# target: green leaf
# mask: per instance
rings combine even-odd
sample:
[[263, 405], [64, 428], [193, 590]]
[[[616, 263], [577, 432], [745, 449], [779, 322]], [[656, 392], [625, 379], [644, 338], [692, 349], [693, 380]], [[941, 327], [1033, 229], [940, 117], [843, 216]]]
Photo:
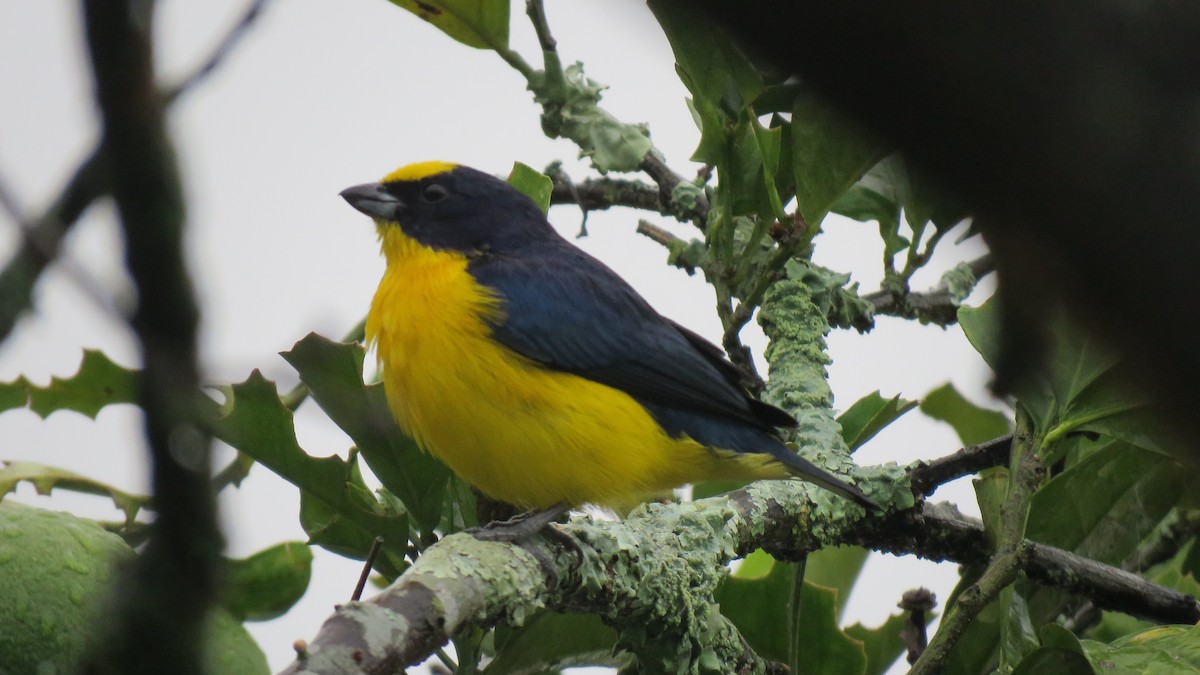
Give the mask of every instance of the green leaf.
[[970, 445], [997, 438], [1011, 431], [1011, 427], [1008, 416], [1000, 412], [978, 406], [965, 399], [952, 383], [948, 382], [927, 394], [920, 403], [920, 410], [931, 418], [949, 424], [955, 431], [964, 445]]
[[1101, 439], [1094, 450], [1045, 484], [1035, 493], [1031, 503], [1027, 532], [1029, 538], [1110, 564], [1119, 564], [1128, 556], [1195, 484], [1196, 475], [1168, 456], [1113, 439]]
[[1012, 670], [1012, 675], [1042, 675], [1052, 673], [1056, 675], [1095, 675], [1096, 672], [1086, 658], [1081, 654], [1057, 648], [1047, 647], [1042, 647], [1033, 651]]
[[311, 577], [312, 555], [311, 549], [304, 542], [285, 542], [260, 551], [245, 559], [229, 560], [226, 570], [226, 588], [222, 604], [233, 616], [242, 621], [249, 620], [259, 621], [273, 619], [286, 613], [306, 592]]
[[837, 546], [823, 548], [808, 555], [805, 562], [805, 581], [827, 588], [836, 589], [838, 592], [835, 616], [840, 619], [846, 603], [869, 555], [869, 550], [858, 546]]
[[508, 0], [389, 0], [394, 4], [409, 11], [438, 28], [458, 42], [476, 48], [500, 50], [507, 49], [509, 37], [510, 6]]
[[53, 377], [47, 387], [36, 386], [23, 377], [9, 383], [0, 383], [0, 412], [11, 409], [26, 407], [43, 418], [58, 410], [70, 410], [94, 418], [103, 407], [111, 404], [136, 402], [139, 371], [125, 368], [116, 364], [101, 352], [94, 350], [85, 350], [77, 373], [67, 378]]
[[332, 551], [364, 560], [370, 546], [360, 544], [380, 534], [385, 540], [381, 565], [390, 561], [393, 569], [401, 564], [407, 551], [409, 528], [407, 515], [390, 512], [369, 493], [357, 472], [355, 461], [346, 461], [336, 456], [317, 458], [307, 455], [296, 441], [292, 413], [281, 402], [274, 386], [255, 369], [246, 381], [229, 387], [225, 404], [218, 414], [214, 412], [213, 432], [217, 438], [251, 457], [301, 490], [302, 511], [306, 500], [320, 507], [329, 517], [326, 522], [334, 519], [361, 532], [363, 537], [355, 548]]
[[1116, 675], [1150, 673], [1185, 673], [1200, 672], [1200, 626], [1158, 626], [1126, 636], [1107, 644], [1086, 640], [1080, 640], [1085, 656], [1098, 671]]
[[751, 564], [750, 572], [728, 576], [715, 594], [723, 615], [734, 623], [756, 652], [766, 658], [783, 662], [788, 661], [790, 634], [802, 636], [802, 642], [796, 645], [801, 667], [796, 673], [846, 674], [860, 675], [866, 666], [867, 658], [863, 645], [839, 629], [836, 621], [837, 591], [805, 582], [800, 594], [800, 606], [795, 614], [789, 614], [788, 600], [791, 596], [797, 566], [773, 561], [765, 553], [753, 562], [749, 556], [742, 567]]
[[425, 531], [432, 531], [439, 523], [449, 470], [435, 458], [419, 449], [415, 442], [399, 429], [387, 404], [382, 384], [365, 385], [362, 376], [365, 351], [359, 343], [337, 343], [311, 332], [287, 352], [281, 354], [297, 371], [319, 406], [353, 440], [372, 471], [389, 491], [398, 497]]
[[907, 168], [900, 156], [892, 155], [880, 161], [838, 199], [830, 209], [834, 212], [861, 222], [872, 221], [878, 222], [881, 236], [885, 244], [884, 259], [889, 261], [898, 253], [908, 247], [911, 242], [899, 232], [901, 210], [909, 193]]
[[1021, 574], [1015, 582], [1002, 589], [998, 598], [1002, 617], [1000, 640], [1000, 672], [1008, 671], [1039, 647], [1040, 645], [1026, 599], [1029, 584]]
[[[859, 623], [854, 624], [844, 629], [847, 635], [863, 644], [867, 657], [867, 665], [862, 674], [867, 675], [883, 675], [907, 648], [901, 634], [907, 624], [907, 617], [902, 614], [892, 614], [884, 624], [876, 628], [868, 628]], [[932, 614], [928, 619], [932, 621]]]
[[732, 117], [736, 115], [763, 93], [765, 86], [761, 72], [729, 35], [705, 15], [684, 3], [653, 0], [648, 4], [666, 35], [674, 53], [680, 77], [695, 99], [721, 108]]
[[862, 178], [866, 171], [879, 162], [885, 155], [885, 145], [848, 120], [808, 87], [803, 85], [796, 95], [793, 106], [791, 131], [792, 157], [798, 207], [805, 222], [811, 227], [818, 226], [830, 210], [849, 189]]
[[521, 162], [515, 162], [507, 180], [508, 183], [532, 199], [538, 204], [544, 214], [548, 212], [553, 190], [553, 181], [546, 175]]
[[870, 440], [883, 429], [915, 407], [918, 402], [906, 400], [897, 395], [889, 399], [885, 399], [876, 391], [861, 398], [836, 419], [841, 426], [843, 438], [852, 452]]
[[0, 498], [14, 491], [17, 485], [23, 481], [31, 483], [39, 495], [48, 496], [54, 488], [86, 494], [96, 495], [110, 498], [116, 507], [125, 513], [126, 525], [132, 524], [141, 509], [149, 506], [151, 499], [146, 496], [132, 494], [88, 477], [60, 468], [30, 462], [4, 461], [0, 463]]
[[564, 614], [546, 611], [537, 615], [523, 626], [514, 628], [502, 626], [497, 628], [495, 638], [496, 656], [484, 671], [487, 675], [508, 675], [546, 673], [569, 667], [622, 667], [628, 660], [614, 654], [617, 634], [596, 615]]

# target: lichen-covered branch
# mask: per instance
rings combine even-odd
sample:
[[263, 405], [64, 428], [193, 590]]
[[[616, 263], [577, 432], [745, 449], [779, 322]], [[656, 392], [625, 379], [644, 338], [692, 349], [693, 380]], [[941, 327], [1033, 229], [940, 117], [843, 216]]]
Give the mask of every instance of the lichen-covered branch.
[[[578, 542], [578, 553], [540, 539], [523, 547], [453, 535], [431, 547], [401, 578], [373, 599], [340, 607], [286, 673], [392, 672], [424, 660], [459, 630], [492, 626], [499, 619], [515, 623], [541, 609], [598, 614], [618, 631], [620, 648], [633, 654], [644, 671], [688, 670], [688, 660], [697, 658], [701, 647], [720, 655], [722, 671], [753, 672], [761, 663], [713, 611], [711, 592], [725, 572], [725, 562], [761, 547], [784, 561], [830, 544], [855, 543], [895, 553], [973, 564], [986, 561], [990, 551], [981, 525], [940, 504], [869, 518], [846, 508], [840, 499], [799, 481], [767, 481], [723, 496], [686, 504], [652, 504], [637, 509], [621, 522], [595, 522], [580, 517], [560, 529]], [[1200, 618], [1200, 604], [1190, 597], [1088, 559], [1035, 543], [1023, 542], [1029, 578], [1071, 590], [1106, 607], [1165, 622], [1193, 623]], [[860, 476], [897, 491], [907, 489], [899, 469], [892, 467], [860, 469]], [[677, 660], [670, 664], [646, 659], [663, 659], [664, 644]]]

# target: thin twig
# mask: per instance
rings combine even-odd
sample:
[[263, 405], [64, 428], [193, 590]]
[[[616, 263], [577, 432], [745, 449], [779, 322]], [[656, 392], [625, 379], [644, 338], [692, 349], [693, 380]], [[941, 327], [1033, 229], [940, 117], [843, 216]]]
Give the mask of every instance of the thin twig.
[[984, 469], [1008, 464], [1013, 435], [1009, 434], [990, 441], [965, 447], [951, 455], [927, 462], [919, 462], [910, 469], [910, 477], [912, 488], [916, 494], [927, 497], [935, 493], [938, 487], [952, 480], [977, 473]]
[[373, 541], [372, 545], [364, 562], [363, 568], [354, 590], [350, 599], [353, 603], [360, 600], [376, 559], [383, 546], [384, 540], [382, 536], [376, 536]]
[[162, 95], [168, 104], [173, 102], [182, 95], [186, 93], [214, 72], [248, 33], [250, 29], [262, 13], [269, 0], [253, 0], [236, 22], [226, 33], [206, 59], [188, 75], [175, 85], [165, 88]]

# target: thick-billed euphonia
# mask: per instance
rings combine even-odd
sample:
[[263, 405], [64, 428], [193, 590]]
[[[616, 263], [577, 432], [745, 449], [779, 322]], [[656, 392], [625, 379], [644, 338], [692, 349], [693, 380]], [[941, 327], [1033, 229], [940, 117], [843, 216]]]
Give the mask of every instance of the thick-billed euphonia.
[[369, 309], [366, 340], [376, 348], [389, 405], [401, 427], [460, 476], [487, 495], [522, 508], [543, 509], [590, 504], [624, 508], [684, 484], [717, 478], [745, 480], [799, 476], [870, 508], [877, 508], [862, 492], [797, 455], [782, 443], [776, 429], [797, 424], [786, 412], [752, 398], [740, 384], [739, 372], [715, 345], [660, 314], [613, 271], [557, 234], [535, 202], [502, 180], [469, 167], [443, 162], [425, 162], [399, 168], [379, 182], [355, 186], [340, 193], [352, 206], [375, 220], [387, 268]]

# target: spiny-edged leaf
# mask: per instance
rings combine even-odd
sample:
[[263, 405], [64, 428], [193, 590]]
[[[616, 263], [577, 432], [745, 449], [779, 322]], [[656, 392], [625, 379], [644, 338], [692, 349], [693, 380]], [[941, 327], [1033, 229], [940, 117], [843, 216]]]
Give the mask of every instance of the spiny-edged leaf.
[[445, 488], [450, 472], [438, 460], [420, 450], [414, 441], [399, 429], [388, 407], [382, 385], [365, 385], [362, 376], [365, 350], [360, 344], [334, 342], [311, 332], [287, 352], [281, 354], [297, 371], [316, 402], [329, 417], [354, 440], [364, 459], [384, 486], [402, 501], [424, 530], [432, 531], [440, 519]]
[[915, 407], [918, 402], [906, 400], [897, 395], [889, 399], [883, 398], [878, 390], [859, 399], [837, 418], [842, 430], [842, 435], [851, 451], [858, 449], [887, 426]]
[[1028, 538], [1111, 564], [1118, 564], [1128, 556], [1195, 484], [1197, 475], [1168, 456], [1113, 439], [1101, 439], [1094, 450], [1042, 486], [1032, 499], [1027, 530]]
[[867, 549], [857, 546], [837, 546], [824, 548], [808, 555], [805, 562], [805, 580], [817, 585], [838, 590], [835, 618], [840, 618], [852, 589], [864, 566], [869, 554]]
[[64, 469], [30, 462], [4, 461], [0, 467], [0, 498], [16, 489], [17, 484], [23, 481], [31, 483], [39, 495], [49, 495], [55, 488], [81, 493], [101, 496], [110, 498], [116, 507], [125, 513], [126, 525], [132, 524], [141, 508], [149, 506], [150, 498], [146, 496], [134, 495], [88, 477]]
[[553, 191], [553, 182], [549, 177], [537, 170], [521, 162], [515, 162], [507, 180], [509, 184], [519, 190], [538, 204], [543, 213], [547, 213], [550, 205], [551, 196]]
[[997, 438], [1011, 431], [1008, 416], [1000, 412], [978, 406], [965, 398], [952, 383], [948, 382], [927, 394], [920, 403], [920, 410], [933, 419], [947, 423], [954, 429], [963, 445], [970, 445]]
[[460, 43], [473, 47], [485, 49], [504, 49], [508, 48], [510, 9], [509, 0], [389, 0], [394, 4], [407, 10], [435, 26]]
[[761, 72], [726, 33], [703, 13], [682, 3], [652, 0], [648, 4], [671, 44], [680, 77], [695, 99], [719, 107], [732, 116], [750, 104], [763, 92], [765, 87]]
[[544, 611], [520, 627], [498, 626], [495, 635], [496, 657], [483, 671], [488, 675], [542, 674], [570, 667], [622, 667], [628, 660], [615, 654], [616, 633], [595, 615], [566, 614]]
[[1200, 672], [1200, 626], [1181, 626], [1174, 625], [1155, 627], [1120, 638], [1108, 644], [1085, 640], [1080, 641], [1085, 655], [1098, 672], [1121, 674], [1162, 673], [1189, 673]]
[[[868, 628], [859, 623], [853, 624], [845, 629], [846, 634], [862, 643], [867, 656], [867, 665], [862, 675], [883, 675], [905, 650], [906, 646], [901, 634], [907, 624], [907, 617], [900, 614], [892, 614], [882, 626], [874, 628]], [[932, 621], [933, 616], [929, 615], [929, 620]]]
[[862, 222], [877, 220], [885, 246], [884, 259], [890, 261], [894, 255], [908, 247], [910, 242], [900, 234], [900, 214], [909, 193], [908, 174], [905, 164], [899, 156], [893, 155], [878, 162], [835, 202], [831, 211]]
[[303, 596], [309, 585], [313, 557], [310, 547], [303, 542], [285, 542], [260, 551], [246, 558], [227, 561], [225, 574], [226, 586], [222, 604], [235, 617], [242, 621], [249, 620], [259, 621], [272, 619], [282, 615]]
[[865, 669], [867, 660], [862, 644], [839, 629], [836, 620], [837, 591], [805, 582], [800, 594], [800, 606], [796, 615], [789, 616], [789, 600], [797, 571], [795, 565], [776, 562], [764, 553], [753, 562], [749, 556], [741, 568], [751, 565], [750, 572], [732, 575], [726, 578], [715, 595], [722, 613], [733, 622], [758, 654], [775, 661], [787, 662], [792, 631], [801, 638], [798, 647], [799, 673], [842, 673], [858, 675]]
[[833, 206], [868, 170], [882, 159], [885, 153], [885, 145], [848, 120], [808, 87], [803, 85], [795, 96], [792, 111], [791, 135], [793, 171], [795, 180], [797, 204], [805, 222], [811, 227], [818, 226]]
[[[306, 454], [296, 441], [292, 412], [281, 403], [274, 385], [256, 370], [243, 382], [227, 388], [227, 399], [219, 414], [213, 414], [213, 432], [217, 438], [254, 459], [301, 490], [302, 507], [306, 498], [317, 503], [330, 515], [327, 521], [335, 519], [353, 526], [372, 539], [376, 534], [384, 537], [384, 556], [400, 564], [407, 550], [409, 528], [407, 514], [390, 512], [367, 490], [356, 470], [356, 462], [343, 460], [336, 456], [317, 458]], [[336, 552], [365, 560], [370, 544]]]
[[0, 383], [0, 412], [11, 409], [26, 407], [43, 418], [58, 410], [70, 410], [94, 418], [103, 407], [111, 404], [136, 402], [137, 381], [140, 371], [128, 369], [116, 364], [98, 350], [84, 350], [79, 369], [75, 375], [65, 378], [53, 377], [49, 385], [42, 387], [33, 384], [23, 377], [7, 383]]

